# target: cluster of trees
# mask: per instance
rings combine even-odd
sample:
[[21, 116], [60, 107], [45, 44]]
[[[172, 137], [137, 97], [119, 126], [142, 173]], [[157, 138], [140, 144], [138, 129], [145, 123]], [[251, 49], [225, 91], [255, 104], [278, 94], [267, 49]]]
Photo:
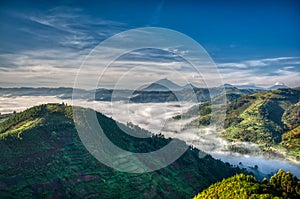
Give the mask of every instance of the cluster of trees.
[[263, 198], [267, 199], [276, 198], [300, 198], [300, 181], [298, 178], [294, 177], [292, 173], [279, 170], [278, 173], [272, 176], [269, 182], [266, 178], [261, 182], [257, 181], [256, 178], [250, 175], [238, 174], [232, 177], [223, 180], [223, 181], [216, 183], [212, 185], [207, 189], [195, 196], [194, 199], [211, 198], [227, 199], [228, 198], [236, 199], [245, 198]]

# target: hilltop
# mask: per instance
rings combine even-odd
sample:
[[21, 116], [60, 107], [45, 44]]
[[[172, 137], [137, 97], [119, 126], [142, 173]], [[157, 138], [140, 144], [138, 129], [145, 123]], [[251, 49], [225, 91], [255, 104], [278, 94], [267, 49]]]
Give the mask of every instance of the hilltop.
[[[0, 197], [13, 198], [29, 197], [46, 198], [148, 198], [190, 198], [213, 183], [242, 171], [213, 158], [209, 155], [199, 159], [200, 151], [191, 147], [175, 162], [165, 168], [149, 173], [135, 174], [120, 172], [104, 165], [95, 159], [83, 146], [76, 131], [72, 116], [72, 107], [61, 104], [47, 104], [34, 107], [8, 117], [0, 123], [0, 147], [2, 151], [0, 158]], [[123, 132], [118, 125], [129, 130], [147, 134], [151, 133], [136, 126], [127, 127], [97, 112], [98, 122], [103, 126], [103, 130], [107, 137], [120, 147], [133, 152], [147, 152], [156, 150], [169, 143], [171, 139], [166, 139], [161, 135], [152, 135], [151, 137], [142, 139], [133, 137]], [[129, 166], [124, 160], [117, 163], [125, 166]]]

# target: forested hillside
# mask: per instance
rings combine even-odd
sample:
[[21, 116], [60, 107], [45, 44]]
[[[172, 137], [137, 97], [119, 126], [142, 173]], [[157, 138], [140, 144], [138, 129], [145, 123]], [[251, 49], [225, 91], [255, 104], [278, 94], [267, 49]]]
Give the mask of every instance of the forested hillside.
[[[0, 163], [0, 198], [75, 198], [182, 198], [189, 198], [213, 183], [242, 171], [213, 158], [209, 155], [199, 159], [198, 150], [190, 147], [177, 161], [165, 168], [149, 173], [135, 174], [120, 172], [104, 165], [95, 159], [83, 146], [76, 131], [72, 117], [72, 107], [61, 104], [48, 104], [31, 108], [23, 112], [13, 115], [4, 121], [0, 123], [0, 146], [1, 150]], [[161, 135], [153, 136], [143, 139], [131, 137], [125, 133], [117, 126], [115, 121], [97, 112], [98, 119], [105, 133], [116, 145], [130, 151], [137, 152], [153, 151], [162, 147], [170, 141]], [[142, 133], [150, 133], [137, 127], [124, 127]], [[122, 166], [132, 167], [126, 160], [116, 162]]]

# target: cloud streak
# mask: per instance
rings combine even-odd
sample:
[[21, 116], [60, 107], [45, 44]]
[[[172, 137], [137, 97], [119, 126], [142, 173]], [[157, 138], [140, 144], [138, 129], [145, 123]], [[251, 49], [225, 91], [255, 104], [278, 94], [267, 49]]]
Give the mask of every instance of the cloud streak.
[[279, 81], [284, 83], [291, 87], [296, 87], [300, 85], [300, 76], [299, 63], [300, 57], [277, 57], [275, 58], [268, 58], [252, 60], [246, 60], [239, 62], [225, 63], [221, 63], [217, 64], [220, 70], [224, 82], [234, 84], [240, 85], [255, 84], [264, 87], [268, 87]]

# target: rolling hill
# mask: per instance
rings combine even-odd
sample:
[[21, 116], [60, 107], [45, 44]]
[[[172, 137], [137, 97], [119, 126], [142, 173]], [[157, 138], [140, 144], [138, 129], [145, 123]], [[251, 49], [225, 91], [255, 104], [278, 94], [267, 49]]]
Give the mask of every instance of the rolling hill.
[[[300, 141], [299, 143], [300, 110], [299, 106], [300, 96], [300, 88], [295, 88], [293, 89], [287, 88], [273, 91], [267, 91], [259, 93], [242, 96], [231, 101], [227, 106], [226, 117], [222, 137], [232, 141], [240, 141], [251, 142], [259, 144], [263, 150], [277, 152], [280, 150], [280, 155], [286, 156], [290, 156], [297, 159], [300, 157], [299, 151]], [[188, 118], [199, 114], [199, 117], [186, 126], [201, 126], [209, 125], [211, 116], [211, 104], [208, 102], [192, 107], [187, 113], [175, 117], [175, 119], [182, 117]]]
[[[47, 104], [34, 107], [13, 115], [3, 120], [0, 124], [0, 146], [1, 150], [0, 161], [0, 198], [190, 198], [213, 183], [242, 171], [207, 155], [203, 158], [199, 158], [199, 150], [191, 147], [175, 162], [167, 167], [153, 172], [138, 174], [120, 172], [104, 165], [95, 159], [84, 147], [76, 131], [72, 117], [72, 107], [61, 104]], [[149, 132], [135, 126], [127, 127], [97, 112], [97, 117], [107, 137], [120, 147], [133, 152], [145, 152], [154, 151], [169, 143], [171, 139], [166, 139], [161, 135], [154, 135], [143, 139], [132, 137], [121, 130], [118, 125], [129, 130], [149, 134]], [[128, 167], [126, 160], [115, 162]]]

